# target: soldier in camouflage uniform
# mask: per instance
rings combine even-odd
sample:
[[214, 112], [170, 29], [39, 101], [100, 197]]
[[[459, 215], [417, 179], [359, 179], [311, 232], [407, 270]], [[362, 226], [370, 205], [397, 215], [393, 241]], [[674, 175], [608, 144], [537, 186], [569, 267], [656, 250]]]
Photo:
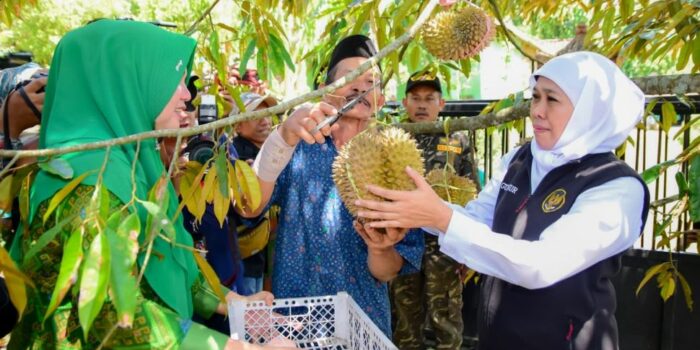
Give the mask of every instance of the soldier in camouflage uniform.
[[[435, 333], [437, 349], [459, 349], [462, 343], [463, 323], [461, 312], [462, 308], [462, 285], [460, 277], [461, 265], [439, 251], [436, 236], [425, 234], [425, 250], [422, 263], [422, 270], [418, 273], [399, 276], [391, 282], [390, 292], [395, 321], [393, 340], [400, 350], [423, 349], [425, 345], [423, 330], [425, 324], [426, 314]], [[426, 173], [435, 168], [453, 167], [457, 174], [473, 178], [473, 156], [470, 151], [469, 139], [462, 133], [455, 133], [448, 137], [443, 134], [424, 134], [416, 135], [418, 146], [424, 154]], [[439, 80], [435, 77], [420, 73], [409, 77], [406, 89], [406, 96], [403, 102], [411, 122], [434, 121], [445, 104]]]

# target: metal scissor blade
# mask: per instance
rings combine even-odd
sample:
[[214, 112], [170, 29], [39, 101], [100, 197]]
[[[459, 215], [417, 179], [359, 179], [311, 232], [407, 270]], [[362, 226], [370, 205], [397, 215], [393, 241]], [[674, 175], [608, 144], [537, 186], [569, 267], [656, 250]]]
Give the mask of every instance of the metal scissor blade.
[[337, 114], [329, 117], [324, 120], [315, 127], [311, 132], [312, 135], [317, 133], [324, 127], [328, 125], [332, 125], [341, 117], [346, 113], [354, 108], [356, 104], [360, 102], [368, 93], [380, 85], [378, 81], [368, 89], [341, 107]]

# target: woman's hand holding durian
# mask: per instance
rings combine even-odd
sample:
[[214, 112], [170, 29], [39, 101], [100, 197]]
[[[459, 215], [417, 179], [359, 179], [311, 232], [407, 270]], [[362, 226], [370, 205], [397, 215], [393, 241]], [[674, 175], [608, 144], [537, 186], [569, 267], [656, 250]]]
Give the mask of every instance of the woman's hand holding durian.
[[422, 176], [408, 166], [406, 171], [416, 184], [417, 188], [411, 191], [397, 191], [385, 189], [377, 186], [369, 185], [368, 190], [376, 195], [386, 199], [388, 201], [378, 201], [359, 199], [354, 204], [365, 209], [358, 212], [359, 217], [376, 220], [366, 224], [370, 227], [375, 228], [416, 228], [425, 227], [434, 228], [442, 232], [446, 232], [452, 216], [452, 210], [432, 189]]

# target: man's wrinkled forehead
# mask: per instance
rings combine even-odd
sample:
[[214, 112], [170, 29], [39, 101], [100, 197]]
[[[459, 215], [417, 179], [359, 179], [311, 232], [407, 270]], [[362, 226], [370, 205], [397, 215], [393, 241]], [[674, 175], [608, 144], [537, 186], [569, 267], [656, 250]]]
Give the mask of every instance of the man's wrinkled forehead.
[[[338, 79], [353, 71], [357, 68], [364, 63], [370, 59], [362, 57], [350, 57], [342, 60], [338, 62], [336, 66], [336, 70], [335, 74], [334, 79]], [[375, 80], [382, 76], [378, 66], [374, 66], [362, 73], [359, 77], [373, 77]]]

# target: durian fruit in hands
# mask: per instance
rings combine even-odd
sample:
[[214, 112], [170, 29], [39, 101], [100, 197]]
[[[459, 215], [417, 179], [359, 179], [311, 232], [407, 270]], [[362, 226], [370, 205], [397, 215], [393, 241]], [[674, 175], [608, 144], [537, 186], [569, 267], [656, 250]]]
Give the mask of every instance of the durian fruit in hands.
[[475, 198], [477, 194], [477, 188], [475, 182], [469, 178], [457, 175], [454, 171], [441, 168], [439, 169], [435, 168], [426, 175], [426, 180], [440, 198], [448, 202], [462, 206], [466, 205], [470, 201]]
[[384, 128], [369, 128], [354, 137], [342, 147], [333, 164], [333, 179], [338, 189], [343, 202], [353, 216], [357, 216], [358, 208], [353, 204], [356, 199], [384, 200], [369, 192], [366, 188], [366, 184], [374, 184], [388, 189], [399, 190], [411, 190], [416, 188], [415, 184], [405, 171], [406, 166], [410, 166], [420, 174], [424, 174], [423, 159], [415, 141], [410, 134], [401, 129], [392, 127]]
[[495, 25], [485, 11], [473, 5], [470, 5], [459, 10], [442, 11], [434, 18], [425, 24], [422, 30], [423, 43], [428, 51], [434, 56], [442, 60], [459, 60], [474, 56], [487, 46], [495, 34]]

